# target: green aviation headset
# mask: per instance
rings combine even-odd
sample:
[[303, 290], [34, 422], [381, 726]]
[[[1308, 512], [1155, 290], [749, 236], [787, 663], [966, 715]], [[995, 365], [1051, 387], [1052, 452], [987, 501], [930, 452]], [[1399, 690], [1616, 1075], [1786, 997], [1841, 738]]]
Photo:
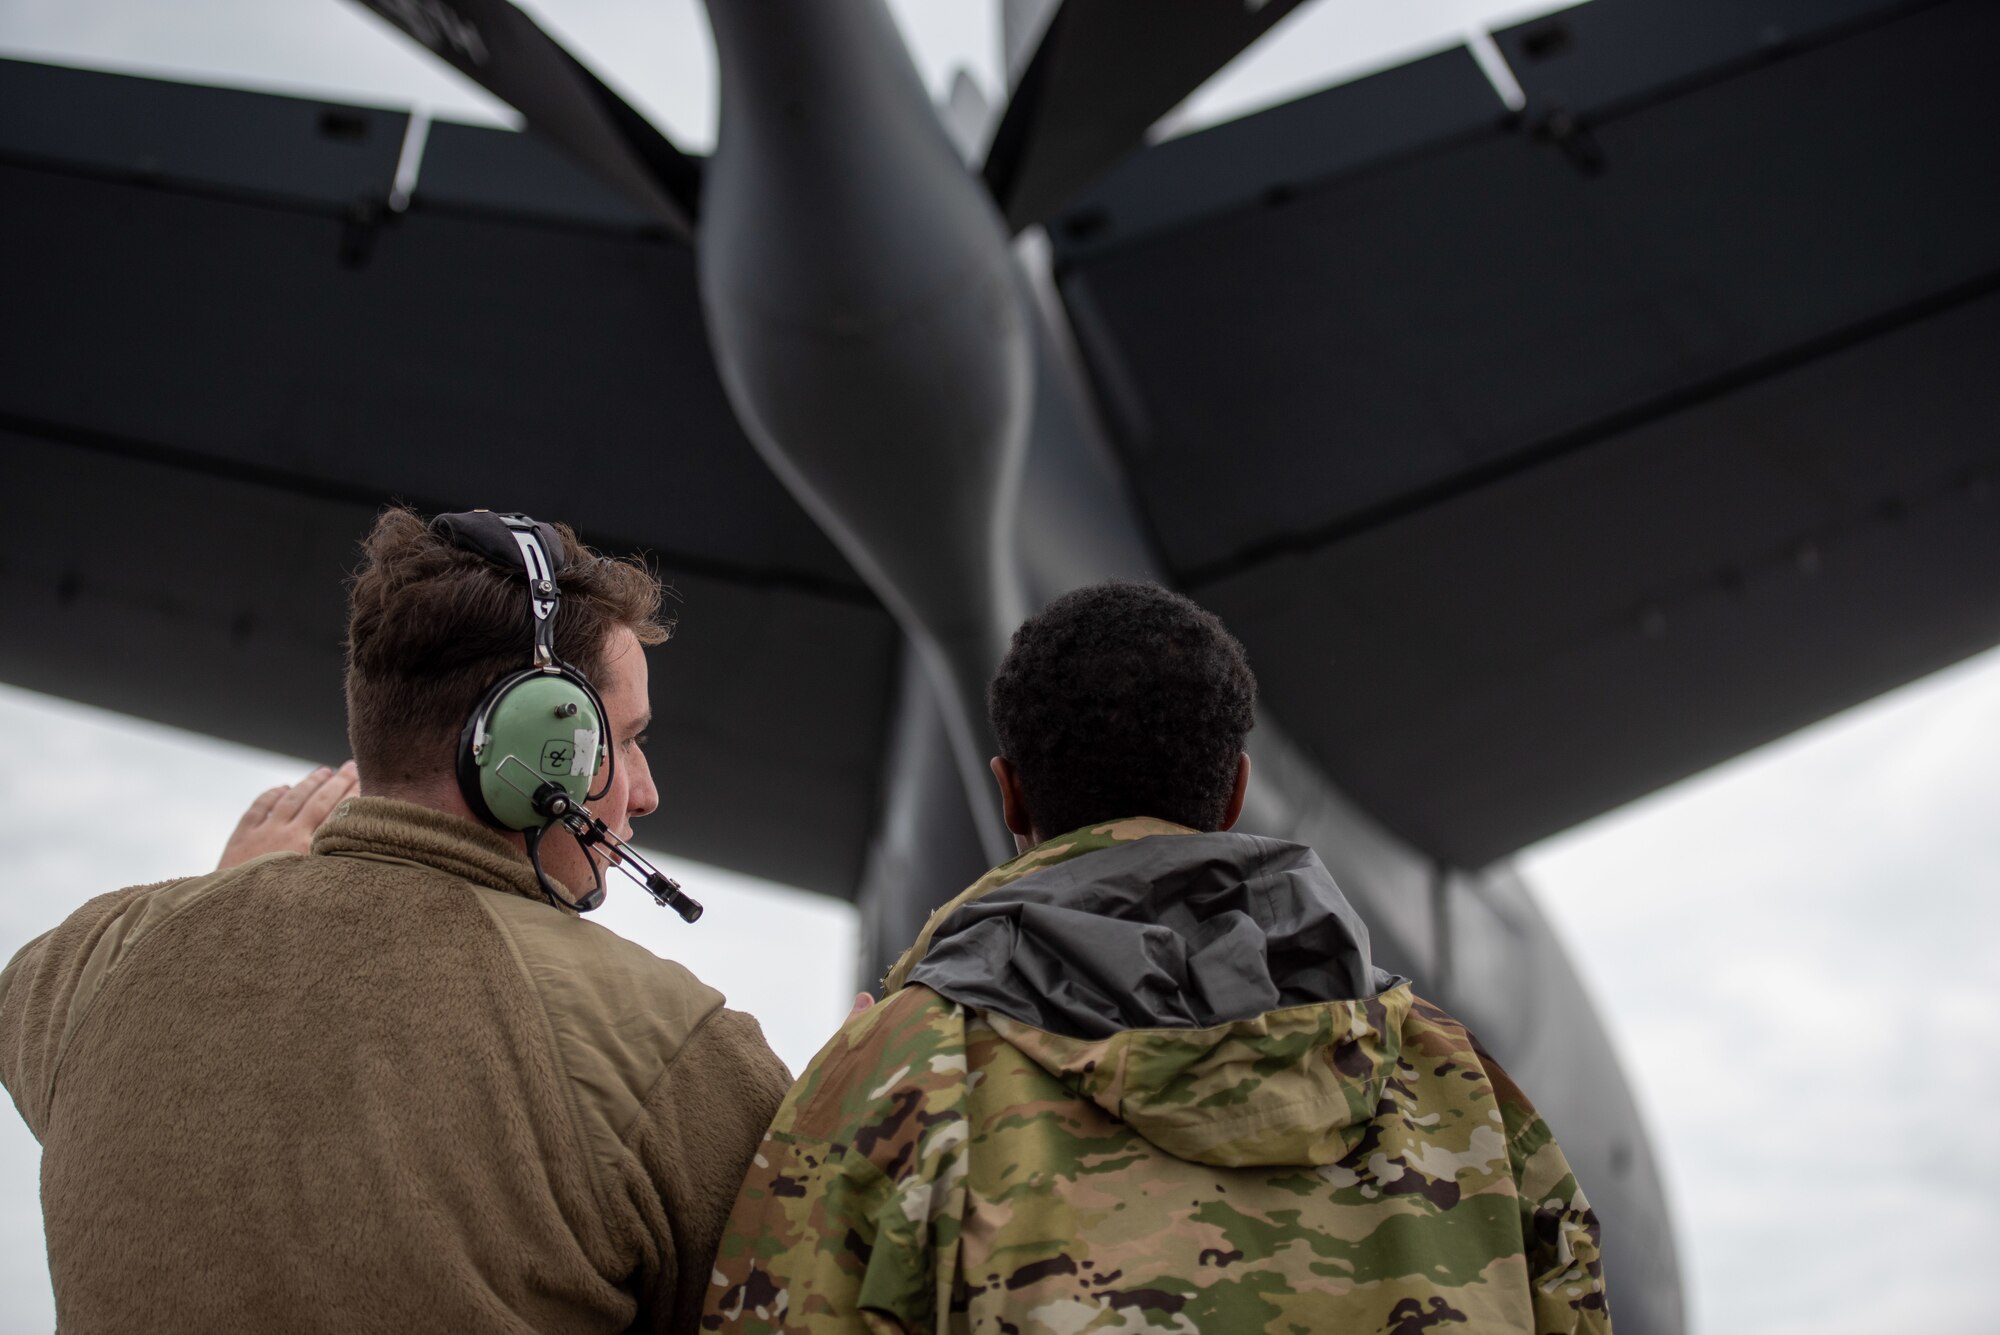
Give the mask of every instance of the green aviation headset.
[[[604, 797], [615, 777], [616, 751], [606, 740], [607, 716], [600, 696], [587, 677], [555, 654], [555, 628], [562, 595], [556, 573], [567, 553], [556, 529], [522, 514], [476, 510], [437, 516], [430, 525], [443, 538], [525, 578], [533, 633], [532, 663], [494, 682], [461, 730], [455, 770], [460, 791], [472, 813], [494, 828], [522, 833], [540, 886], [551, 903], [587, 913], [603, 904], [605, 888], [597, 856], [587, 856], [595, 877], [592, 891], [575, 900], [566, 897], [541, 865], [541, 843], [549, 831], [561, 825], [587, 853], [601, 845], [609, 850], [608, 860], [691, 924], [703, 908], [635, 852], [584, 805]], [[606, 769], [603, 786], [591, 792], [591, 783], [600, 765]]]

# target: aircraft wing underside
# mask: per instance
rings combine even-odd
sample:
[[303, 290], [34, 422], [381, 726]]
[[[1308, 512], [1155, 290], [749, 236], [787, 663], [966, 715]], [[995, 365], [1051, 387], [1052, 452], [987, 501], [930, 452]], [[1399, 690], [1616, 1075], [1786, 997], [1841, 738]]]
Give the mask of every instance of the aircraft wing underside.
[[[1455, 51], [1133, 155], [1050, 222], [1058, 283], [1107, 422], [1165, 566], [1247, 640], [1274, 716], [1368, 811], [1440, 860], [1470, 867], [2000, 640], [2000, 533], [1990, 500], [2000, 431], [2000, 161], [1985, 140], [2000, 117], [2000, 85], [1984, 74], [2000, 16], [1978, 2], [1813, 5], [1822, 22], [1774, 36], [1739, 5], [1595, 3], [1499, 36], [1531, 100], [1509, 120], [1467, 55]], [[650, 551], [681, 594], [679, 641], [654, 658], [661, 848], [851, 897], [878, 817], [899, 638], [893, 619], [751, 450], [716, 383], [684, 242], [528, 135], [434, 124], [410, 208], [388, 210], [408, 118], [375, 109], [0, 62], [0, 443], [17, 496], [0, 563], [15, 596], [0, 679], [326, 760], [340, 755], [338, 580], [374, 508], [392, 497], [435, 509], [482, 504], [572, 517], [600, 545]]]
[[715, 381], [685, 246], [527, 135], [441, 124], [430, 128], [420, 203], [401, 215], [383, 208], [407, 125], [403, 114], [7, 62], [0, 69], [0, 288], [9, 295], [0, 341], [0, 447], [18, 503], [0, 544], [0, 564], [17, 595], [0, 648], [0, 679], [226, 737], [330, 761], [345, 754], [340, 696], [341, 580], [377, 507], [395, 497], [428, 509], [481, 505], [568, 517], [603, 547], [648, 551], [679, 594], [677, 640], [653, 656], [656, 770], [668, 816], [639, 832], [677, 852], [837, 895], [852, 895], [875, 818], [898, 634], [890, 617], [745, 442]]
[[1430, 854], [1472, 867], [2000, 641], [2000, 524], [1992, 498], [2000, 453], [2000, 83], [1990, 75], [2000, 11], [1983, 3], [1594, 3], [1497, 35], [1529, 101], [1518, 122], [1501, 123], [1493, 91], [1463, 48], [1135, 154], [1049, 224], [1062, 291], [1111, 428], [1169, 570], [1246, 640], [1272, 710], [1360, 803]]

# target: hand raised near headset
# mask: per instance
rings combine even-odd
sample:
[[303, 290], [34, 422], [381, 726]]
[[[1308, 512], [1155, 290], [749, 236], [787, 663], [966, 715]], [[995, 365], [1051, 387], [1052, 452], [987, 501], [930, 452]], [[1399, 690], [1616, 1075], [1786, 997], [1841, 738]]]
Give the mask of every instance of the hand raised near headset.
[[279, 785], [259, 795], [240, 819], [224, 848], [217, 870], [228, 869], [263, 854], [280, 851], [307, 852], [315, 830], [342, 800], [355, 793], [359, 784], [353, 760], [335, 770], [319, 767], [293, 785]]

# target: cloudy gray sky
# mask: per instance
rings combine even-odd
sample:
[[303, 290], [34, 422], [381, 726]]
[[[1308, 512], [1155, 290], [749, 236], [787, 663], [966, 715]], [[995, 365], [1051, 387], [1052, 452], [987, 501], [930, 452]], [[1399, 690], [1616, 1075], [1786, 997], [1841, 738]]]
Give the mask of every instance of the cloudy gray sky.
[[[1523, 861], [1608, 1014], [1654, 1130], [1675, 1208], [1698, 1335], [1743, 1331], [1856, 1335], [1907, 1328], [1957, 1335], [1993, 1330], [1983, 1267], [2000, 1243], [2000, 1145], [1989, 1129], [2000, 1100], [2000, 839], [1991, 832], [2000, 802], [2000, 654], [1989, 654], [1532, 849]], [[295, 778], [309, 762], [259, 753], [0, 687], [0, 732], [17, 756], [61, 757], [57, 792], [44, 765], [0, 772], [0, 959], [95, 892], [208, 867], [242, 805], [266, 785]], [[506, 122], [506, 110], [339, 0], [0, 0], [0, 54], [362, 100]], [[710, 910], [693, 930], [634, 895], [615, 897], [602, 916], [614, 928], [689, 965], [763, 1020], [777, 1050], [796, 1070], [844, 1013], [855, 928], [846, 907], [662, 857]], [[1318, 0], [1195, 97], [1183, 124], [1236, 114], [1343, 76], [1457, 41], [1466, 27], [1557, 6], [1486, 0]], [[698, 149], [713, 140], [713, 64], [695, 0], [550, 0], [531, 6], [683, 142]], [[35, 1186], [38, 1149], [16, 1118], [0, 1116], [0, 1244], [0, 1333], [49, 1329], [52, 1319]], [[961, 63], [994, 89], [999, 64], [991, 5], [980, 0], [892, 2], [933, 87]]]
[[2000, 1093], [2000, 791], [2000, 653], [1991, 652], [1536, 847], [1522, 861], [1608, 1017], [1662, 1153], [1699, 1335], [1746, 1331], [1856, 1335], [1908, 1330], [1965, 1335], [1996, 1330], [1988, 1266], [2000, 1242], [2000, 1141], [1991, 1133]]

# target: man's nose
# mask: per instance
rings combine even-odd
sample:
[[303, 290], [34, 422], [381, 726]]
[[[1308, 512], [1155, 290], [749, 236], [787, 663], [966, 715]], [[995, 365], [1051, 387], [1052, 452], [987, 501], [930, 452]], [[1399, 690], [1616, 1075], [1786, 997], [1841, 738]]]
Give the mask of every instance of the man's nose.
[[634, 819], [650, 814], [659, 807], [659, 794], [650, 772], [650, 766], [640, 752], [634, 761], [631, 787], [628, 802], [628, 816]]

